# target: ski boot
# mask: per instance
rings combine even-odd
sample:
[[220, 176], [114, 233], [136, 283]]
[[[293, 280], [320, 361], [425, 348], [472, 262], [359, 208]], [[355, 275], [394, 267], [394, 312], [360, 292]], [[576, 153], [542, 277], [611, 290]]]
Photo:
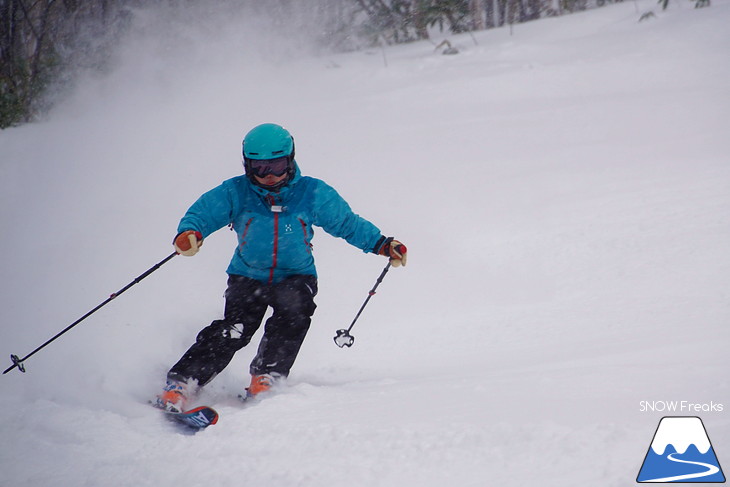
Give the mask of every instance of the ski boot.
[[252, 375], [250, 385], [246, 389], [246, 393], [243, 399], [246, 400], [252, 399], [258, 395], [271, 389], [278, 377], [271, 374], [262, 374], [258, 375]]
[[182, 412], [186, 410], [188, 400], [188, 396], [187, 392], [188, 386], [187, 382], [168, 379], [162, 393], [158, 395], [154, 404], [156, 408], [171, 412]]

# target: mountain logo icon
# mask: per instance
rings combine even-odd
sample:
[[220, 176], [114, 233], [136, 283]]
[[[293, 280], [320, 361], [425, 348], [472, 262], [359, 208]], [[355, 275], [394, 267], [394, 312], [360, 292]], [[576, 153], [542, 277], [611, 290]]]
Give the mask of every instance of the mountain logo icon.
[[694, 483], [724, 483], [726, 480], [703, 423], [699, 417], [663, 417], [660, 421], [636, 480], [639, 483], [667, 483], [671, 482]]

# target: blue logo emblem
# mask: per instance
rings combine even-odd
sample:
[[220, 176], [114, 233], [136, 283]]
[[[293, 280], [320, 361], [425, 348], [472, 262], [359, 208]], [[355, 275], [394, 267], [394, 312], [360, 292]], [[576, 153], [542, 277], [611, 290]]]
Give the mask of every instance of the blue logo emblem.
[[694, 483], [724, 483], [726, 480], [706, 431], [704, 425], [699, 417], [664, 417], [660, 421], [637, 478], [638, 483], [667, 483], [671, 482]]

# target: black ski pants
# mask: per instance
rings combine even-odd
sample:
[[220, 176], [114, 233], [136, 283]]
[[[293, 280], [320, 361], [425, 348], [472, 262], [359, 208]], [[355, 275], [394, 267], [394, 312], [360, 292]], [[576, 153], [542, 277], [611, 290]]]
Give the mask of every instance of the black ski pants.
[[263, 337], [260, 342], [257, 353], [250, 366], [250, 374], [257, 375], [266, 373], [287, 377], [296, 358], [309, 328], [316, 306], [313, 300], [317, 292], [317, 281], [314, 275], [295, 275], [275, 284], [268, 284], [239, 275], [229, 275], [224, 314], [224, 319], [214, 321], [199, 333], [195, 342], [168, 372], [168, 378], [183, 381], [194, 379], [200, 387], [209, 382], [229, 364], [236, 352], [248, 344], [260, 326], [268, 307], [272, 306], [273, 314], [266, 322]]

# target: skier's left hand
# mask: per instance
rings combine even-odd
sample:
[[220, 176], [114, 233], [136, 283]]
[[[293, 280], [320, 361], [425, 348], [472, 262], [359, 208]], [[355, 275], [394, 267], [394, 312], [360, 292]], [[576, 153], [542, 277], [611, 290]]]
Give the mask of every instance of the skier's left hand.
[[394, 267], [405, 266], [407, 261], [407, 249], [405, 245], [391, 237], [386, 239], [379, 251], [379, 255], [390, 257], [390, 264]]

